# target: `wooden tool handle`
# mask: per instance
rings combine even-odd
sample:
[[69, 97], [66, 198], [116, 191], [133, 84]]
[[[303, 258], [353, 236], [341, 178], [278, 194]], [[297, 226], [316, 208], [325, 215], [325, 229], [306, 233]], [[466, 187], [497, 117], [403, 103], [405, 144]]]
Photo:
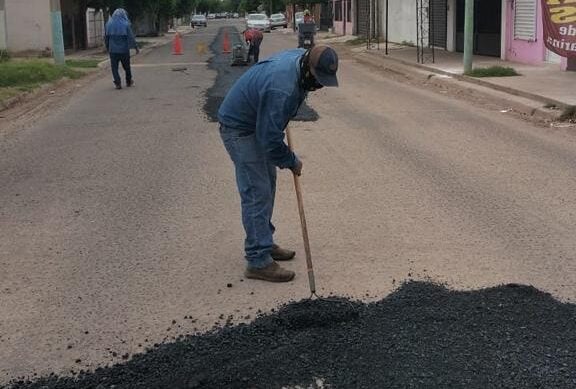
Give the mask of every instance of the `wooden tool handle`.
[[[306, 258], [308, 275], [309, 282], [311, 294], [315, 294], [316, 292], [315, 280], [313, 267], [308, 233], [306, 219], [304, 209], [302, 192], [300, 182], [300, 177], [293, 172], [293, 177], [299, 212]], [[293, 152], [293, 147], [289, 127], [286, 130], [288, 146]]]

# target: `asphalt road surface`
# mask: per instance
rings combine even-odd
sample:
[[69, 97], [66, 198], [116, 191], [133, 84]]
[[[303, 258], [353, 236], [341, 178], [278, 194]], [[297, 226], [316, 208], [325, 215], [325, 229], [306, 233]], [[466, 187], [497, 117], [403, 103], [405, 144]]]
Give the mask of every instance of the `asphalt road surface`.
[[[217, 73], [206, 65], [212, 54], [206, 50], [224, 22], [217, 22], [184, 38], [184, 56], [173, 56], [168, 45], [138, 59], [134, 69], [136, 88], [115, 91], [108, 75], [96, 81], [57, 112], [31, 124], [0, 135], [0, 384], [19, 376], [66, 374], [124, 361], [152, 345], [209, 328], [231, 315], [247, 322], [260, 310], [266, 312], [283, 302], [307, 297], [308, 289], [295, 199], [289, 172], [280, 173], [275, 217], [278, 243], [299, 250], [296, 260], [287, 266], [298, 273], [294, 283], [282, 285], [243, 280], [242, 229], [232, 167], [218, 136], [217, 124], [208, 121], [204, 111], [205, 93], [214, 83]], [[304, 161], [302, 183], [320, 294], [346, 295], [367, 300], [381, 300], [407, 279], [430, 279], [460, 290], [511, 283], [530, 284], [563, 300], [575, 299], [576, 139], [570, 130], [545, 128], [421, 88], [396, 82], [343, 56], [340, 69], [340, 89], [324, 89], [311, 96], [308, 103], [320, 115], [319, 121], [294, 123], [292, 127], [297, 151]], [[297, 44], [295, 37], [281, 30], [265, 35], [262, 57]]]

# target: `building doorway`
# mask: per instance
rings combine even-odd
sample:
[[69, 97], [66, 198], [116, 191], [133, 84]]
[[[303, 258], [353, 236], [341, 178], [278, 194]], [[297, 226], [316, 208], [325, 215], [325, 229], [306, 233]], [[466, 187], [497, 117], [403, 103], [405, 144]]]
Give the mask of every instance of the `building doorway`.
[[430, 40], [430, 44], [436, 47], [446, 49], [447, 45], [447, 15], [448, 7], [447, 0], [430, 0], [429, 7], [429, 20], [431, 33]]
[[[473, 40], [474, 44], [473, 51], [474, 55], [480, 55], [500, 57], [501, 53], [502, 17], [502, 0], [475, 0], [474, 7], [474, 36]], [[464, 48], [464, 26], [465, 0], [456, 0], [456, 51], [463, 52]]]

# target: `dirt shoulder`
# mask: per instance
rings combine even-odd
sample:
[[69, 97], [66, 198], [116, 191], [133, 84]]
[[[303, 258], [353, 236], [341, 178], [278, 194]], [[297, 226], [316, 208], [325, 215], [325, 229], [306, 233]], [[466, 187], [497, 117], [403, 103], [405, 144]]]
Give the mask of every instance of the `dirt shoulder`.
[[436, 73], [415, 67], [409, 66], [391, 59], [382, 59], [364, 52], [361, 47], [344, 42], [329, 43], [336, 48], [340, 54], [342, 60], [353, 60], [393, 80], [426, 89], [442, 95], [451, 97], [461, 101], [465, 101], [488, 110], [514, 116], [536, 124], [548, 127], [563, 127], [575, 124], [563, 122], [562, 110], [554, 107], [548, 107], [544, 103], [493, 89], [472, 83], [450, 76]]

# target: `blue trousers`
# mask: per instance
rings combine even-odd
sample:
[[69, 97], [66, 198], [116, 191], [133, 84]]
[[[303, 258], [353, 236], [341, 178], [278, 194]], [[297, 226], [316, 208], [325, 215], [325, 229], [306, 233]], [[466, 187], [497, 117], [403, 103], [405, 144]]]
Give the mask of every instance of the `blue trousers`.
[[273, 237], [275, 228], [271, 221], [273, 212], [276, 188], [276, 166], [269, 162], [264, 151], [257, 141], [255, 133], [247, 133], [221, 125], [220, 132], [224, 145], [234, 164], [237, 187], [241, 198], [242, 220], [246, 235], [245, 244], [245, 257], [250, 268], [262, 268], [273, 262], [270, 254], [274, 242]]
[[259, 55], [261, 42], [260, 40], [256, 40], [252, 42], [251, 41], [249, 48], [248, 59], [250, 59], [250, 56], [253, 56], [255, 64], [259, 62]]
[[114, 82], [117, 86], [121, 84], [121, 80], [119, 72], [119, 63], [121, 63], [126, 75], [126, 82], [129, 83], [132, 79], [131, 67], [130, 62], [130, 53], [121, 53], [123, 54], [115, 53], [110, 53], [110, 58], [111, 68], [113, 76]]

